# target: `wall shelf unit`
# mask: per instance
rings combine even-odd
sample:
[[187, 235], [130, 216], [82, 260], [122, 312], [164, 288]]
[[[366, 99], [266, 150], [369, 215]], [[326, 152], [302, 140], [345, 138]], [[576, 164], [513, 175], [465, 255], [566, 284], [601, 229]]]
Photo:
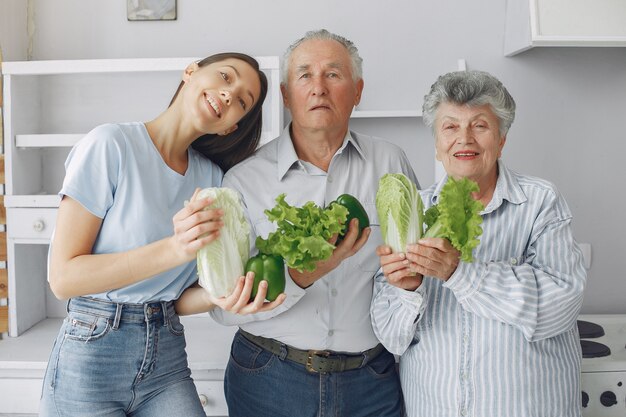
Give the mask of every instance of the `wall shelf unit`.
[[[64, 162], [73, 145], [94, 127], [102, 123], [150, 120], [166, 108], [180, 81], [183, 69], [197, 58], [161, 58], [157, 59], [125, 59], [5, 62], [2, 68], [4, 88], [3, 100], [6, 195], [8, 278], [9, 338], [0, 343], [0, 390], [13, 400], [0, 402], [0, 415], [21, 413], [36, 414], [45, 366], [56, 333], [65, 314], [65, 303], [56, 299], [49, 290], [47, 282], [47, 253], [60, 199], [58, 195], [64, 175]], [[227, 413], [223, 397], [222, 380], [232, 337], [236, 329], [220, 326], [206, 315], [184, 318], [188, 331], [188, 350], [191, 368], [208, 415], [223, 416]], [[266, 142], [281, 134], [283, 110], [279, 89], [279, 57], [258, 57], [259, 64], [268, 77], [268, 96], [264, 103], [262, 142]]]
[[509, 57], [535, 47], [626, 47], [626, 2], [611, 0], [597, 0], [592, 2], [585, 0], [507, 0], [506, 9], [505, 38], [504, 54]]
[[350, 118], [417, 118], [421, 117], [421, 110], [361, 110], [355, 109], [352, 114]]

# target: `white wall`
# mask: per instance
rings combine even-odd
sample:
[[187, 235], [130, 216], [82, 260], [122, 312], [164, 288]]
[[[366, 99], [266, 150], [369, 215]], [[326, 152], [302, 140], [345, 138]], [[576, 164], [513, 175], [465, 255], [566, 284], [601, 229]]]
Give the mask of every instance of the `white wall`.
[[4, 61], [14, 61], [27, 59], [28, 47], [27, 16], [27, 8], [28, 2], [24, 0], [0, 0], [0, 47]]
[[[557, 48], [535, 49], [511, 58], [502, 55], [505, 6], [504, 0], [379, 1], [355, 0], [303, 2], [288, 0], [233, 0], [226, 2], [199, 0], [178, 0], [178, 20], [171, 22], [127, 22], [125, 1], [79, 0], [32, 0], [34, 5], [33, 59], [42, 59], [201, 56], [224, 50], [242, 51], [255, 55], [280, 55], [288, 44], [308, 30], [323, 27], [342, 34], [356, 42], [364, 59], [365, 91], [360, 109], [375, 110], [414, 109], [421, 106], [421, 99], [438, 74], [456, 69], [457, 58], [466, 58], [469, 68], [490, 71], [502, 80], [518, 103], [517, 118], [509, 134], [504, 159], [513, 169], [553, 180], [567, 199], [575, 216], [574, 228], [578, 241], [592, 244], [593, 259], [583, 311], [587, 313], [626, 313], [626, 279], [621, 258], [626, 250], [626, 222], [622, 216], [626, 205], [625, 179], [626, 134], [622, 124], [626, 114], [626, 48]], [[394, 140], [405, 148], [423, 185], [433, 182], [433, 148], [430, 133], [417, 119], [355, 120], [355, 128]]]

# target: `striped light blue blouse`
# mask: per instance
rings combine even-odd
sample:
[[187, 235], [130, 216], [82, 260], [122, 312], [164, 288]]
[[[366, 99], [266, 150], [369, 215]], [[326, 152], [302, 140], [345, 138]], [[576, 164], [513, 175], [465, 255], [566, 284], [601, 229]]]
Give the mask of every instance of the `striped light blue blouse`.
[[[500, 160], [498, 180], [492, 200], [482, 213], [484, 230], [480, 244], [474, 251], [474, 263], [461, 263], [447, 282], [427, 276], [416, 292], [409, 292], [389, 285], [380, 271], [376, 277], [371, 313], [374, 332], [390, 352], [400, 355], [400, 373], [408, 416], [413, 417], [576, 417], [580, 416], [580, 349], [576, 320], [582, 301], [586, 275], [581, 252], [573, 237], [571, 227], [572, 215], [565, 201], [552, 184], [544, 180], [519, 174], [507, 169]], [[445, 179], [422, 192], [425, 207], [436, 204], [439, 192]]]

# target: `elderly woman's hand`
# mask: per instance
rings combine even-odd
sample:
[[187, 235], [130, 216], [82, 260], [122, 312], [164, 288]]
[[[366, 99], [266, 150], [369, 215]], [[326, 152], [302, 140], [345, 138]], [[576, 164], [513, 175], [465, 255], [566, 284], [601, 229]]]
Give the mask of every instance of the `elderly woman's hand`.
[[410, 262], [410, 269], [415, 272], [426, 276], [430, 276], [447, 281], [457, 268], [460, 258], [460, 252], [453, 247], [447, 239], [437, 238], [423, 238], [416, 244], [408, 245], [406, 257]]
[[390, 284], [405, 290], [413, 291], [421, 285], [423, 276], [415, 273], [410, 268], [410, 262], [408, 261], [405, 253], [392, 253], [391, 247], [383, 245], [377, 247], [376, 252], [380, 259], [382, 270], [387, 280]]

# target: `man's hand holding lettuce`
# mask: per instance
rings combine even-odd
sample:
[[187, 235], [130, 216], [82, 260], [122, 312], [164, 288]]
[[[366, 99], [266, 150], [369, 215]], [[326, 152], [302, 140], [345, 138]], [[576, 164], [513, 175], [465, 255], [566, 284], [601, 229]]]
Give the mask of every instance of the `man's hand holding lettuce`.
[[326, 260], [331, 256], [336, 246], [329, 242], [333, 236], [342, 232], [348, 213], [346, 208], [338, 204], [334, 204], [327, 208], [322, 208], [310, 201], [306, 203], [301, 207], [295, 207], [286, 202], [284, 193], [275, 198], [277, 203], [274, 209], [264, 211], [270, 221], [276, 222], [277, 226], [276, 231], [270, 233], [266, 239], [260, 237], [256, 238], [256, 245], [261, 253], [278, 255], [283, 257], [288, 267], [301, 271], [314, 271], [317, 261]]
[[369, 234], [369, 219], [364, 209], [356, 198], [344, 193], [326, 207], [321, 207], [310, 201], [299, 207], [290, 205], [286, 200], [286, 195], [282, 194], [277, 197], [275, 207], [264, 211], [269, 220], [276, 223], [277, 229], [265, 238], [257, 237], [256, 244], [260, 254], [272, 255], [282, 257], [289, 268], [292, 279], [303, 288], [310, 285], [330, 270], [337, 266], [341, 261], [357, 252], [367, 241]]

